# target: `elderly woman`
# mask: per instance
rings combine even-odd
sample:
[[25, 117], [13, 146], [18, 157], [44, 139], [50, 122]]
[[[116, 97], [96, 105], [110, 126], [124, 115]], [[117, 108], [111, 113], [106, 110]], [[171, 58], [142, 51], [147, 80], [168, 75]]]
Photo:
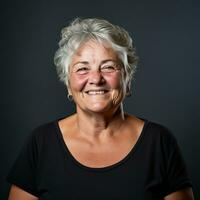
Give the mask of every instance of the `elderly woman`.
[[8, 176], [8, 181], [12, 184], [8, 200], [64, 200], [81, 199], [92, 200], [96, 199], [107, 200], [116, 199], [129, 200], [190, 200], [194, 199], [191, 187], [192, 185], [183, 160], [176, 140], [169, 130], [163, 126], [135, 116], [124, 113], [122, 103], [126, 96], [130, 95], [130, 88], [137, 62], [137, 57], [129, 34], [122, 28], [101, 19], [76, 19], [67, 27], [62, 30], [62, 36], [58, 50], [55, 55], [55, 61], [59, 77], [67, 87], [69, 99], [73, 100], [76, 106], [76, 113], [70, 116], [46, 124], [34, 129]]

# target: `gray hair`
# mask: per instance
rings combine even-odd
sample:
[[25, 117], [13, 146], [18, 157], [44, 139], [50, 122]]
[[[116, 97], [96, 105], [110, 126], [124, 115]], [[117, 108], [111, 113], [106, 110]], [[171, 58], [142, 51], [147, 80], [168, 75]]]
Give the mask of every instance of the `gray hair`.
[[135, 48], [132, 42], [132, 40], [128, 32], [121, 27], [112, 24], [106, 20], [102, 19], [92, 18], [83, 19], [77, 18], [68, 26], [63, 28], [61, 32], [61, 39], [59, 43], [59, 49], [55, 52], [54, 60], [59, 78], [68, 88], [69, 82], [69, 66], [73, 55], [82, 44], [87, 41], [91, 39], [95, 40], [109, 44], [116, 53], [123, 64], [124, 70], [124, 78], [126, 90], [128, 94], [130, 91], [131, 81], [134, 76], [136, 69], [138, 58], [136, 54]]

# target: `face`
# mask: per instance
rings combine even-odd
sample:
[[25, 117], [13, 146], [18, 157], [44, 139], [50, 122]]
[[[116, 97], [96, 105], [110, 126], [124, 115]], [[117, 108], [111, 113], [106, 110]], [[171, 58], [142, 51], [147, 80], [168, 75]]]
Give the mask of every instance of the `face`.
[[85, 111], [102, 113], [106, 112], [112, 112], [117, 110], [125, 95], [122, 76], [123, 70], [121, 63], [118, 58], [117, 54], [110, 48], [103, 44], [96, 41], [90, 40], [82, 45], [72, 57], [70, 66], [69, 79], [69, 84], [68, 91], [72, 94], [74, 102], [76, 103], [77, 110], [80, 109]]

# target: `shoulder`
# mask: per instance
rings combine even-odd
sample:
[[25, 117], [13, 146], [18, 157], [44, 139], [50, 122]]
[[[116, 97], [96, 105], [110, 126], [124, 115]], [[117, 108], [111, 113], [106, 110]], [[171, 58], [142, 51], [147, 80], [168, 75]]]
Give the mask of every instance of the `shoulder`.
[[55, 127], [55, 123], [56, 125], [57, 120], [52, 121], [48, 122], [47, 122], [39, 125], [33, 128], [31, 132], [33, 135], [37, 137], [37, 136], [44, 135], [44, 134], [49, 132], [53, 130], [52, 129], [56, 128]]
[[32, 129], [26, 138], [21, 150], [21, 154], [27, 154], [31, 156], [34, 156], [35, 160], [42, 158], [42, 156], [48, 154], [48, 152], [52, 152], [52, 147], [55, 147], [59, 145], [60, 143], [60, 139], [59, 130], [57, 126], [58, 120], [54, 120], [39, 125]]
[[48, 136], [54, 129], [55, 131], [55, 127], [56, 121], [52, 121], [50, 122], [46, 122], [48, 123], [41, 124], [33, 128], [30, 133], [29, 138], [33, 138], [37, 139], [45, 137], [48, 133]]
[[54, 140], [55, 142], [56, 132], [58, 131], [57, 128], [57, 121], [59, 120], [53, 120], [55, 121], [50, 121], [39, 125], [32, 129], [26, 140], [26, 145], [31, 145], [36, 147], [39, 148], [44, 145], [46, 145], [52, 143]]
[[162, 124], [156, 122], [150, 121], [147, 120], [148, 132], [158, 137], [162, 137], [162, 138], [174, 140], [175, 138], [175, 136], [172, 130], [170, 130], [172, 129]]
[[152, 144], [153, 145], [162, 146], [166, 148], [166, 150], [169, 148], [176, 147], [177, 145], [177, 139], [173, 131], [168, 127], [164, 125], [159, 123], [146, 120], [145, 119], [144, 134], [147, 142]]
[[[138, 129], [140, 133], [142, 140], [147, 140], [148, 144], [150, 142], [157, 142], [172, 143], [176, 143], [177, 141], [176, 137], [171, 129], [165, 125], [149, 120], [145, 118], [134, 116], [131, 115], [131, 118], [129, 114], [129, 119], [132, 119], [130, 124], [134, 124], [136, 126], [131, 126], [132, 128], [132, 130], [134, 130]], [[138, 128], [133, 128], [136, 127]]]

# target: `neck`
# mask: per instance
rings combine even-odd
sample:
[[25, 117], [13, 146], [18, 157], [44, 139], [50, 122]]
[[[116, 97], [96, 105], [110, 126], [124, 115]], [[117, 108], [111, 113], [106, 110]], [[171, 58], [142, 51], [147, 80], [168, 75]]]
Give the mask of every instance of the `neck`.
[[112, 136], [118, 132], [124, 121], [124, 115], [122, 103], [117, 110], [113, 112], [108, 114], [96, 113], [89, 113], [77, 108], [77, 113], [76, 117], [78, 132], [84, 137], [86, 137], [95, 140], [105, 139]]

